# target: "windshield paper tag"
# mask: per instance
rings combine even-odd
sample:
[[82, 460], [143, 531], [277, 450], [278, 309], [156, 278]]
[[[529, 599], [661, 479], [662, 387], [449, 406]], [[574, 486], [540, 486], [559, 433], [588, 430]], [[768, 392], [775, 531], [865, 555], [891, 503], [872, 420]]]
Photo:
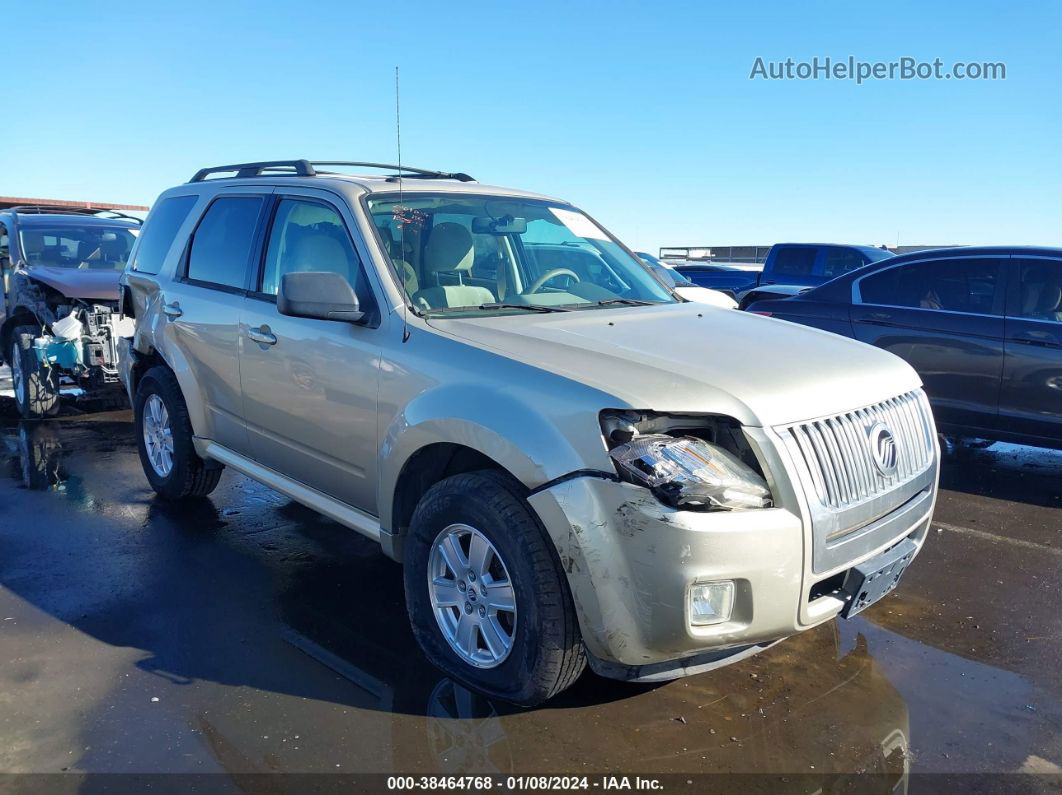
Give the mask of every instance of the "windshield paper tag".
[[592, 239], [609, 240], [608, 236], [593, 222], [588, 218], [580, 213], [568, 210], [550, 207], [550, 211], [556, 216], [558, 220], [574, 234], [579, 237]]

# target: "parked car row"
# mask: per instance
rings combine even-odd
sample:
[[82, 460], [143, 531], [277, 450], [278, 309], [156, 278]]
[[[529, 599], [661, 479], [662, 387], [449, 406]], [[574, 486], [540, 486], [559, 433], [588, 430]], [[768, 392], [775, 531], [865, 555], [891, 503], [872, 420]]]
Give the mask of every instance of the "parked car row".
[[699, 286], [729, 291], [743, 309], [753, 302], [764, 298], [795, 295], [863, 266], [893, 257], [891, 252], [876, 247], [854, 245], [781, 243], [771, 246], [761, 271], [753, 272], [707, 263], [688, 263], [676, 265], [676, 269]]
[[210, 167], [158, 197], [122, 275], [121, 310], [136, 326], [120, 347], [121, 376], [134, 406], [139, 453], [148, 482], [164, 500], [202, 497], [216, 486], [223, 467], [231, 467], [373, 539], [403, 567], [408, 616], [421, 649], [446, 674], [486, 694], [524, 704], [538, 703], [567, 688], [587, 665], [604, 676], [641, 682], [670, 679], [726, 665], [837, 616], [850, 617], [890, 593], [927, 538], [936, 496], [939, 448], [933, 419], [915, 370], [892, 354], [829, 333], [744, 312], [689, 302], [583, 211], [560, 199], [476, 183], [469, 175], [405, 168], [372, 175], [379, 165], [298, 160]]
[[905, 359], [920, 373], [941, 431], [959, 436], [971, 436], [1062, 449], [1062, 249], [1021, 247], [962, 247], [917, 252], [887, 259], [849, 273], [788, 300], [761, 300], [747, 306], [752, 312], [812, 326], [878, 346]]
[[700, 287], [676, 270], [652, 255], [645, 252], [634, 252], [637, 256], [651, 268], [655, 274], [659, 277], [678, 294], [687, 300], [727, 308], [737, 308], [739, 303], [727, 292]]

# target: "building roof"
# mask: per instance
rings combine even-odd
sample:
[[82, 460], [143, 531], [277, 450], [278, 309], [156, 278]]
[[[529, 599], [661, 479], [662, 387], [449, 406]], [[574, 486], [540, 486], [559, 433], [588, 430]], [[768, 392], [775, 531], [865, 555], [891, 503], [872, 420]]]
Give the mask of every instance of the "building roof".
[[5, 209], [17, 206], [44, 206], [60, 208], [76, 208], [106, 210], [133, 211], [148, 211], [150, 207], [140, 205], [87, 201], [10, 197], [0, 197], [0, 209]]

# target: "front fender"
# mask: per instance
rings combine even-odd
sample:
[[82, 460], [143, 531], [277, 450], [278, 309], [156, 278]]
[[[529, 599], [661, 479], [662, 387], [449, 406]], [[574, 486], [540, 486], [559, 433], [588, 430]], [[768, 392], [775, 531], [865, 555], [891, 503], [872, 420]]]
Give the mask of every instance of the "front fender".
[[393, 496], [404, 467], [416, 452], [431, 444], [450, 443], [468, 447], [490, 458], [530, 489], [573, 471], [601, 465], [607, 458], [595, 410], [572, 411], [566, 422], [551, 411], [552, 404], [535, 405], [513, 392], [483, 390], [481, 386], [449, 384], [439, 386], [421, 394], [396, 415], [386, 430], [380, 450], [378, 503], [382, 528], [392, 528]]

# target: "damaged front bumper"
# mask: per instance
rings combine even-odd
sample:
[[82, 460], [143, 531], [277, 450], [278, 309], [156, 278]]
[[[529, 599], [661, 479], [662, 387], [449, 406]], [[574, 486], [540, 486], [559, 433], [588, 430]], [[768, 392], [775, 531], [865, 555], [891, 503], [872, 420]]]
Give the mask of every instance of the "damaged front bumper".
[[[851, 560], [827, 572], [811, 571], [812, 527], [805, 497], [784, 482], [772, 482], [778, 507], [753, 510], [706, 512], [679, 510], [662, 504], [645, 488], [600, 477], [585, 476], [567, 480], [532, 494], [529, 500], [554, 541], [570, 585], [590, 663], [598, 673], [613, 678], [643, 681], [667, 680], [736, 662], [784, 638], [838, 616], [845, 603], [831, 596], [820, 597], [813, 587], [910, 536], [919, 549], [928, 529], [936, 488], [927, 499], [911, 500], [882, 519], [889, 526]], [[691, 588], [695, 585], [732, 582], [733, 604], [725, 620], [705, 626], [691, 620]], [[775, 446], [770, 455], [775, 473], [785, 468]]]
[[[782, 508], [710, 513], [675, 510], [657, 501], [648, 490], [629, 484], [588, 477], [565, 482], [529, 498], [554, 537], [571, 586], [585, 643], [594, 668], [607, 675], [626, 679], [671, 678], [692, 672], [680, 669], [717, 662], [800, 631], [796, 624], [803, 569], [803, 535], [800, 517]], [[734, 602], [729, 621], [708, 626], [694, 626], [689, 622], [688, 594], [694, 583], [734, 582]], [[677, 661], [670, 676], [666, 664], [710, 651], [710, 659]], [[648, 666], [646, 671], [625, 671]]]

